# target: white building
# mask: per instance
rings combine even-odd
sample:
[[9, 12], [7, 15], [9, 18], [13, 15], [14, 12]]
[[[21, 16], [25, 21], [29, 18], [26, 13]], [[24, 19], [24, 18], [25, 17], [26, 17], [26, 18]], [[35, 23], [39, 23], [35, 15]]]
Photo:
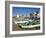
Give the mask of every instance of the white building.
[[17, 14], [16, 17], [19, 18], [19, 14]]
[[37, 18], [40, 18], [40, 13], [38, 13], [37, 16]]

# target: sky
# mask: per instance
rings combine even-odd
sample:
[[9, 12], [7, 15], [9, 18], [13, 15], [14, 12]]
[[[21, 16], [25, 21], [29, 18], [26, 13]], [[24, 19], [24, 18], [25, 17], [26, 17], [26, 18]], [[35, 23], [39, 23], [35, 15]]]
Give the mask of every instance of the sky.
[[40, 11], [40, 8], [36, 8], [28, 7], [12, 7], [12, 15], [15, 16], [18, 14], [23, 15], [29, 14], [32, 13], [39, 11]]

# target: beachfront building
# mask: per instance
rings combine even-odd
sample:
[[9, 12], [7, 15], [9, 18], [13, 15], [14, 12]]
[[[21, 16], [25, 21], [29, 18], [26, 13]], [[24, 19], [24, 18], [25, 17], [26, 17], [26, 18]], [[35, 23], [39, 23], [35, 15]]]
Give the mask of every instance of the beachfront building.
[[37, 16], [37, 18], [40, 18], [40, 13], [38, 13]]
[[33, 21], [30, 19], [30, 15], [21, 15], [17, 14], [16, 17], [15, 23], [17, 24], [18, 23], [24, 23], [29, 21]]

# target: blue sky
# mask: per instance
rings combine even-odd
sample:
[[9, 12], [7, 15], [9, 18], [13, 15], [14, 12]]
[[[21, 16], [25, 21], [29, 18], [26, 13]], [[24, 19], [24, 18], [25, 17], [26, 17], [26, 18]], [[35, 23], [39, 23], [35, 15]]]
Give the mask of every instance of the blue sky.
[[12, 12], [13, 16], [16, 16], [16, 14], [26, 15], [27, 14], [33, 13], [40, 10], [40, 8], [36, 8], [26, 7], [12, 7]]

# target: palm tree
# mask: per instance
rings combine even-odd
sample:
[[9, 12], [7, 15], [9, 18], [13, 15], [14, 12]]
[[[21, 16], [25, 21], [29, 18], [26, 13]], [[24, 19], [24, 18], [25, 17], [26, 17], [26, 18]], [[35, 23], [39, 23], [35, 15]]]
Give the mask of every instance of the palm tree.
[[33, 19], [33, 15], [34, 14], [30, 13], [30, 19]]

